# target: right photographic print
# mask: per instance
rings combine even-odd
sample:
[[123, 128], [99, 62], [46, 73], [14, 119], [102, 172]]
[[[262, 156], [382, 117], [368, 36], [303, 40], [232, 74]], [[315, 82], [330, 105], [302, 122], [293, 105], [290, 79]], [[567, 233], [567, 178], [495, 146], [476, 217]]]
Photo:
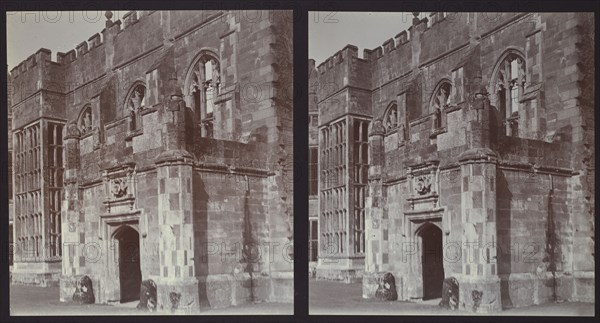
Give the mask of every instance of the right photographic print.
[[480, 12], [309, 12], [309, 19], [309, 265], [309, 313], [313, 315], [432, 315], [594, 316], [595, 299], [594, 220], [595, 169], [594, 108], [594, 14], [590, 12], [536, 13]]

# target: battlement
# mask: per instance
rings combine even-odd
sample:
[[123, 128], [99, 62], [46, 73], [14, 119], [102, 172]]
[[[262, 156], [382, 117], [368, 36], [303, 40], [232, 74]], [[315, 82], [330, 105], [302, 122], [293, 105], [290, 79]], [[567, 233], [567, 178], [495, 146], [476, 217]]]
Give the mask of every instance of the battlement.
[[335, 66], [352, 57], [358, 57], [358, 47], [354, 45], [348, 44], [341, 50], [337, 52], [333, 55], [327, 59], [317, 67], [318, 71], [322, 74], [331, 69]]
[[430, 27], [445, 19], [447, 17], [447, 13], [445, 12], [434, 12], [429, 15]]
[[[446, 34], [445, 29], [449, 28], [448, 23], [456, 24], [456, 26], [450, 26], [453, 30], [460, 31], [469, 30], [466, 17], [469, 13], [453, 14], [446, 12], [433, 12], [427, 17], [421, 18], [415, 17], [412, 21], [412, 25], [407, 30], [403, 30], [394, 37], [386, 40], [383, 44], [372, 49], [363, 49], [363, 59], [370, 62], [374, 62], [404, 45], [409, 43], [416, 38], [420, 42], [422, 38], [426, 42], [438, 36], [426, 37], [430, 34]], [[349, 45], [337, 52], [318, 66], [319, 73], [323, 73], [342, 61], [345, 57], [343, 53], [348, 47], [354, 48], [353, 52], [357, 52], [357, 47], [353, 45]], [[487, 23], [478, 22], [478, 26], [482, 27], [486, 29], [494, 28], [493, 24], [500, 25], [504, 24], [506, 19], [511, 19], [511, 15], [496, 20], [488, 19]], [[478, 30], [477, 33], [484, 34], [486, 30]]]
[[48, 61], [62, 65], [69, 64], [75, 61], [79, 58], [91, 52], [95, 49], [103, 45], [108, 33], [116, 37], [122, 32], [138, 23], [144, 17], [148, 16], [155, 11], [128, 11], [123, 17], [123, 21], [119, 20], [113, 22], [110, 18], [106, 22], [106, 27], [102, 31], [91, 36], [87, 41], [83, 41], [74, 48], [65, 53], [63, 52], [57, 52], [56, 61], [51, 60], [51, 50], [42, 48], [12, 69], [9, 73], [13, 79], [22, 75], [42, 61]]
[[128, 28], [138, 22], [138, 15], [136, 11], [130, 11], [124, 15], [123, 18], [124, 24], [123, 29]]
[[314, 59], [309, 59], [308, 63], [308, 67], [309, 79], [310, 81], [312, 79], [313, 81], [317, 79], [318, 77], [318, 71], [316, 65], [316, 63]]
[[396, 36], [385, 41], [382, 45], [372, 49], [364, 49], [363, 54], [363, 58], [370, 62], [376, 61], [381, 58], [397, 49], [404, 45], [409, 43], [412, 37], [410, 36], [417, 32], [421, 32], [428, 28], [428, 19], [426, 18], [420, 19], [416, 17], [413, 20], [413, 25], [406, 30], [399, 33]]
[[[319, 81], [338, 85], [332, 88], [339, 89], [343, 84], [363, 87], [368, 85], [382, 84], [405, 74], [412, 69], [418, 68], [424, 64], [428, 64], [444, 57], [455, 50], [469, 44], [469, 42], [495, 30], [518, 18], [518, 14], [502, 14], [492, 19], [478, 13], [459, 13], [433, 12], [424, 17], [420, 17], [417, 13], [412, 20], [412, 25], [394, 36], [384, 41], [381, 45], [371, 49], [364, 49], [362, 59], [357, 56], [358, 50], [357, 46], [348, 45], [318, 65]], [[378, 79], [365, 82], [365, 74], [360, 72], [366, 67], [362, 65], [370, 65]], [[351, 66], [341, 63], [352, 57], [356, 58], [348, 62]], [[348, 78], [344, 79], [339, 73], [347, 74]], [[454, 36], [448, 38], [449, 34]], [[360, 78], [355, 77], [360, 74]]]
[[23, 61], [11, 70], [10, 74], [14, 80], [17, 77], [26, 73], [30, 70], [32, 70], [38, 66], [38, 63], [46, 61], [51, 61], [51, 50], [44, 48], [40, 48], [37, 52], [29, 56], [27, 59]]
[[393, 38], [386, 40], [382, 45], [372, 49], [363, 49], [363, 58], [368, 61], [375, 61], [382, 57], [386, 54], [391, 52], [400, 47], [408, 43], [409, 42], [408, 31], [403, 31], [398, 34]]
[[[363, 59], [369, 62], [374, 62], [384, 57], [395, 50], [413, 41], [424, 42], [421, 46], [425, 45], [428, 46], [427, 42], [431, 42], [438, 37], [438, 34], [447, 34], [446, 29], [450, 28], [458, 33], [468, 32], [469, 28], [468, 19], [466, 18], [469, 13], [462, 13], [434, 12], [423, 18], [414, 17], [410, 27], [402, 31], [392, 38], [387, 39], [383, 44], [374, 48], [363, 50]], [[484, 34], [485, 30], [494, 29], [494, 24], [498, 25], [502, 25], [506, 19], [511, 19], [509, 15], [496, 21], [480, 22], [476, 19], [478, 26], [477, 33]], [[339, 52], [319, 65], [319, 72], [323, 73], [335, 65], [339, 60], [337, 56]], [[456, 25], [448, 25], [450, 23]]]
[[435, 33], [444, 31], [445, 28], [449, 28], [447, 24], [441, 24], [445, 21], [455, 23], [461, 25], [458, 27], [463, 28], [469, 27], [466, 23], [466, 19], [461, 19], [461, 17], [454, 17], [453, 19], [449, 19], [449, 13], [445, 12], [432, 12], [427, 19], [427, 17], [421, 19], [417, 17], [413, 18], [412, 26], [405, 30], [399, 33], [394, 37], [387, 40], [380, 46], [370, 49], [363, 49], [363, 58], [370, 62], [374, 62], [404, 45], [410, 43], [413, 38], [418, 38], [420, 42], [422, 37], [416, 37], [417, 33], [421, 36], [425, 36], [433, 31]]

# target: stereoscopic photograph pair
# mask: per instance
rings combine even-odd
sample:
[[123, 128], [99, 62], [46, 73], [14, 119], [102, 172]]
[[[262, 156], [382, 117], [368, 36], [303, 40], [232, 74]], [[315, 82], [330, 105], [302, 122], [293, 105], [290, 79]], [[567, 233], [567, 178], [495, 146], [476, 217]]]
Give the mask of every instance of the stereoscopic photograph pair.
[[[299, 20], [295, 10], [7, 11], [7, 208], [8, 275], [9, 316], [158, 315], [425, 315], [593, 316], [595, 303], [594, 115], [595, 25], [593, 12], [369, 12], [305, 11]], [[308, 60], [297, 67], [297, 33], [308, 37]], [[299, 296], [307, 299], [308, 313], [294, 311]]]

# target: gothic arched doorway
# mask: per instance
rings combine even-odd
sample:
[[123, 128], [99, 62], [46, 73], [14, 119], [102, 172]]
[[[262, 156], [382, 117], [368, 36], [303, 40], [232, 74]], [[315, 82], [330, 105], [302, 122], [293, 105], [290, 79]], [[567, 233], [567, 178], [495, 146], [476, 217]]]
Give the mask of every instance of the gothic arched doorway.
[[120, 302], [122, 303], [137, 300], [139, 299], [139, 295], [141, 283], [140, 255], [139, 248], [139, 235], [137, 231], [129, 226], [125, 226], [116, 231], [115, 238], [118, 242], [118, 258], [120, 289]]
[[423, 279], [423, 300], [437, 298], [441, 297], [444, 277], [443, 258], [442, 231], [436, 225], [430, 224], [425, 224], [421, 229], [419, 233], [422, 243], [422, 255], [421, 255]]

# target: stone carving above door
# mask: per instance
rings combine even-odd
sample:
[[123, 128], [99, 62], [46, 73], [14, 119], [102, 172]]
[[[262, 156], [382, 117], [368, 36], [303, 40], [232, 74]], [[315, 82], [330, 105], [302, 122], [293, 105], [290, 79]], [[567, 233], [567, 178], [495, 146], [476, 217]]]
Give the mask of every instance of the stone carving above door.
[[408, 183], [410, 187], [409, 190], [410, 194], [407, 198], [408, 204], [410, 208], [408, 211], [419, 210], [429, 210], [439, 208], [438, 199], [439, 201], [438, 189], [439, 171], [438, 167], [439, 163], [438, 161], [428, 161], [423, 163], [408, 166], [407, 175]]
[[127, 179], [124, 177], [121, 178], [111, 179], [111, 192], [115, 198], [120, 198], [126, 195], [127, 195], [128, 186]]
[[432, 181], [431, 174], [427, 174], [425, 175], [421, 175], [413, 178], [415, 183], [414, 186], [416, 191], [418, 195], [425, 195], [431, 192]]
[[112, 167], [104, 170], [103, 179], [105, 187], [105, 191], [107, 192], [105, 200], [103, 203], [105, 204], [107, 213], [126, 213], [132, 211], [135, 206], [136, 196], [135, 181], [136, 173], [135, 164], [131, 163], [127, 163]]

